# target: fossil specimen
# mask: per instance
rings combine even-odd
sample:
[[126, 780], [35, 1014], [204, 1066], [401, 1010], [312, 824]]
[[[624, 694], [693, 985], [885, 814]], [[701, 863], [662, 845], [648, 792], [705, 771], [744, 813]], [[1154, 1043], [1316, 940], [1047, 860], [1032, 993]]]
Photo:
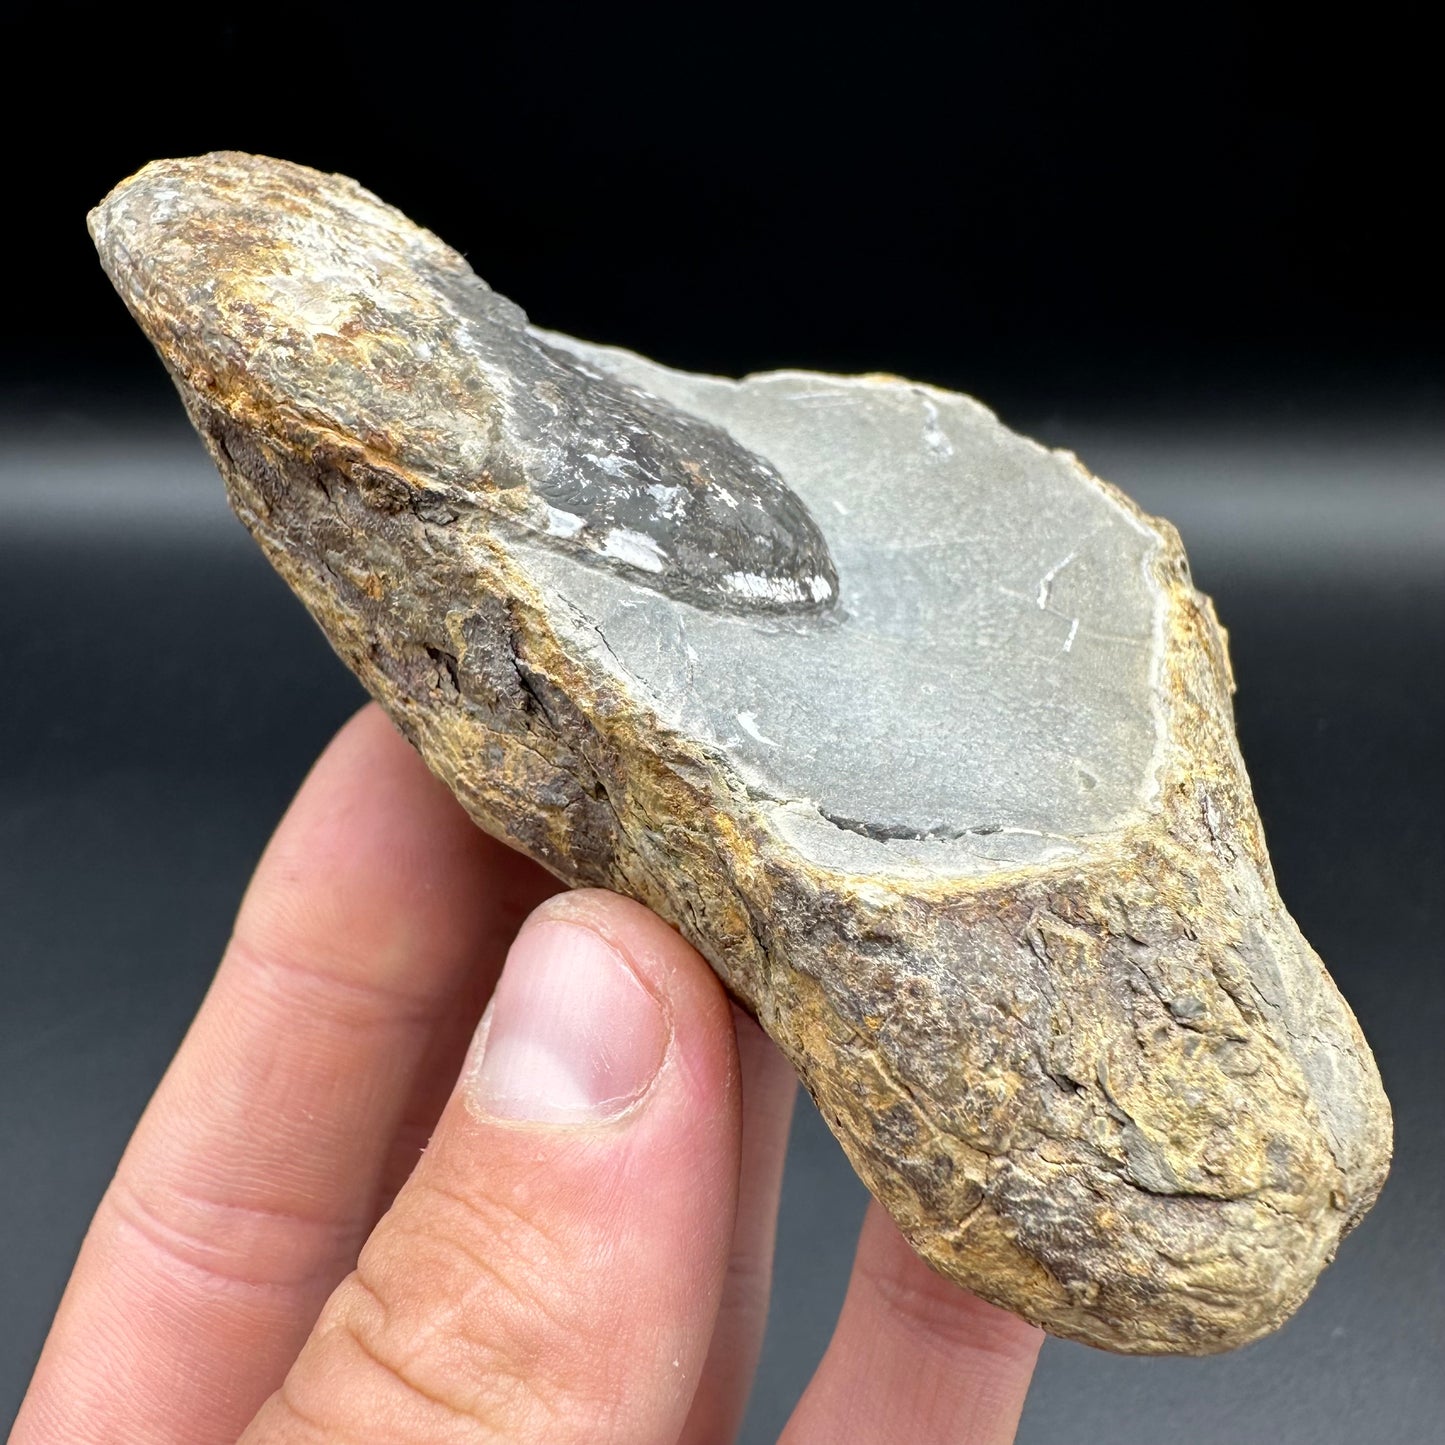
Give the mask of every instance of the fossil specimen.
[[1388, 1165], [1391, 1122], [1372, 1059], [1352, 1016], [1278, 899], [1232, 727], [1227, 653], [1209, 601], [1193, 589], [1177, 535], [1077, 464], [1013, 434], [971, 399], [897, 379], [782, 372], [736, 381], [677, 373], [629, 354], [537, 331], [450, 249], [350, 181], [261, 157], [224, 154], [152, 164], [116, 189], [90, 217], [103, 266], [166, 363], [245, 523], [346, 660], [477, 821], [569, 880], [627, 891], [677, 924], [791, 1058], [862, 1177], [935, 1268], [1057, 1333], [1118, 1351], [1208, 1353], [1252, 1339], [1285, 1319], [1376, 1195]]

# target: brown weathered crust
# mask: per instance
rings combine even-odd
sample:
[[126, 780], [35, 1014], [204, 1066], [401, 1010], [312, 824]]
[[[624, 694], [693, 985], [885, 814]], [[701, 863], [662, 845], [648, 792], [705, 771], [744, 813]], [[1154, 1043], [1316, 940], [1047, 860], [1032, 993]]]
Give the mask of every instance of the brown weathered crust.
[[[1389, 1164], [1390, 1116], [1369, 1051], [1349, 1010], [1278, 900], [1232, 723], [1226, 645], [1208, 601], [1193, 589], [1177, 536], [1164, 522], [1157, 581], [1167, 596], [1166, 743], [1156, 810], [1143, 822], [1091, 840], [1085, 860], [941, 882], [840, 874], [810, 863], [776, 832], [719, 755], [664, 725], [621, 681], [580, 656], [496, 527], [506, 496], [482, 504], [447, 478], [447, 417], [410, 414], [390, 425], [386, 392], [414, 340], [389, 313], [367, 337], [327, 341], [389, 359], [346, 416], [318, 407], [265, 356], [276, 343], [264, 278], [277, 260], [269, 207], [357, 206], [421, 267], [466, 270], [462, 259], [348, 182], [265, 159], [230, 155], [152, 165], [108, 197], [91, 221], [105, 266], [165, 361], [246, 525], [348, 663], [482, 827], [521, 848], [570, 883], [618, 888], [676, 923], [791, 1058], [861, 1176], [935, 1268], [1056, 1333], [1117, 1351], [1209, 1353], [1269, 1332], [1297, 1307], [1345, 1234], [1373, 1203]], [[255, 327], [208, 335], [195, 252], [257, 316]], [[168, 231], [151, 221], [158, 194], [226, 194], [228, 229], [209, 228], [204, 203]]]

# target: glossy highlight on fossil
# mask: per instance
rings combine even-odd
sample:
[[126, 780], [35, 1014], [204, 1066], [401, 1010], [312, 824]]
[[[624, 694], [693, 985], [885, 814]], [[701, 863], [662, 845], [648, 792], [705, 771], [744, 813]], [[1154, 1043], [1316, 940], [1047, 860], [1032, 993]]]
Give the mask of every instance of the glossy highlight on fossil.
[[543, 519], [528, 513], [535, 531], [584, 559], [626, 571], [637, 582], [703, 608], [790, 613], [819, 612], [836, 601], [838, 582], [826, 542], [810, 515], [770, 463], [741, 446], [723, 430], [688, 415], [638, 388], [619, 383], [527, 332], [523, 316], [519, 325], [499, 327], [488, 353], [515, 383], [509, 393], [513, 405], [506, 421], [512, 454], [526, 459], [524, 482], [544, 506]]

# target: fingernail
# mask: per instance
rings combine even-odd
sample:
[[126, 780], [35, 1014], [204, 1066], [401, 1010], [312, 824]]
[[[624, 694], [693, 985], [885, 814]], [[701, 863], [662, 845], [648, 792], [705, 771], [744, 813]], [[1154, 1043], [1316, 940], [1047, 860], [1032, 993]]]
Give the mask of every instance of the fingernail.
[[469, 1070], [466, 1083], [474, 1109], [494, 1117], [549, 1123], [584, 1123], [614, 1118], [645, 1092], [660, 1068], [668, 1040], [668, 1025], [658, 1000], [642, 985], [620, 951], [596, 931], [574, 923], [542, 919], [525, 927], [514, 943], [473, 1049], [481, 1054]]

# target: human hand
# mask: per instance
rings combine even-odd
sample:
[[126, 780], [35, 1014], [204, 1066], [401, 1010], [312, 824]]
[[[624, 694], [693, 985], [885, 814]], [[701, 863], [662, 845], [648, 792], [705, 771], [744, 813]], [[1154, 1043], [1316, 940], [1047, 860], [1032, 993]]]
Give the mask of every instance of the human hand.
[[[127, 1149], [88, 1234], [12, 1437], [12, 1445], [312, 1442], [711, 1442], [732, 1439], [742, 1414], [765, 1324], [780, 1176], [795, 1086], [791, 1069], [682, 938], [638, 904], [598, 891], [558, 895], [542, 871], [478, 831], [374, 707], [343, 728], [305, 783], [259, 864], [214, 984]], [[828, 1351], [784, 1433], [786, 1442], [1011, 1441], [1042, 1334], [932, 1274], [875, 1204], [866, 1219], [845, 1304]]]

